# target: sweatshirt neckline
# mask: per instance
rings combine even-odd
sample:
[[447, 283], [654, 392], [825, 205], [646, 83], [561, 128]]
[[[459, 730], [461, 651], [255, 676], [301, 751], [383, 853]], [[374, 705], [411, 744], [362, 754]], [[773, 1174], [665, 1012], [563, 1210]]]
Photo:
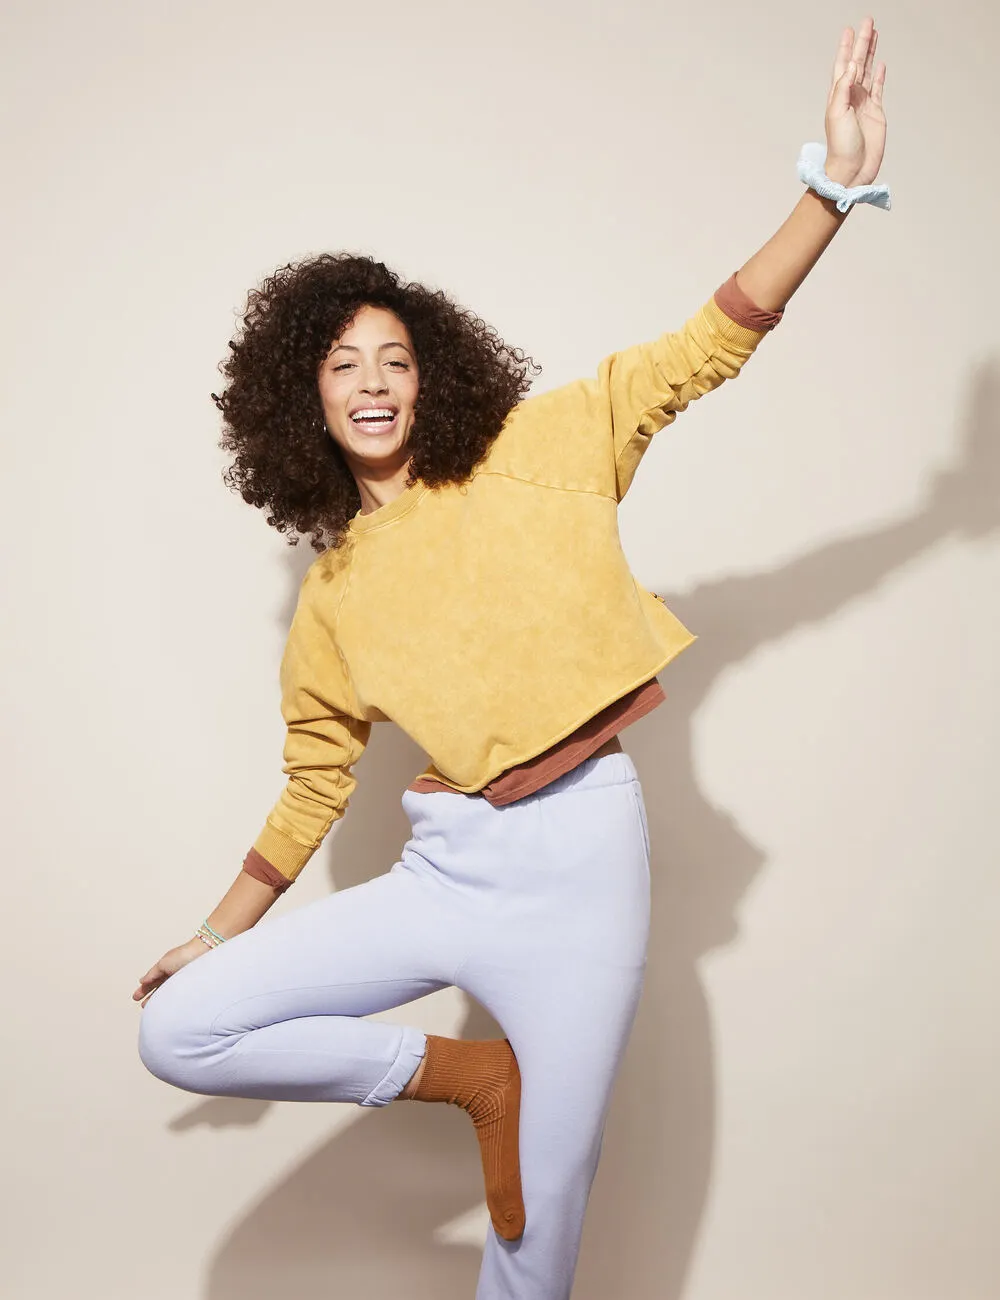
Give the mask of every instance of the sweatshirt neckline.
[[393, 500], [371, 512], [364, 514], [360, 509], [349, 522], [350, 529], [356, 533], [365, 532], [398, 518], [414, 506], [429, 489], [423, 482], [420, 481], [406, 488]]

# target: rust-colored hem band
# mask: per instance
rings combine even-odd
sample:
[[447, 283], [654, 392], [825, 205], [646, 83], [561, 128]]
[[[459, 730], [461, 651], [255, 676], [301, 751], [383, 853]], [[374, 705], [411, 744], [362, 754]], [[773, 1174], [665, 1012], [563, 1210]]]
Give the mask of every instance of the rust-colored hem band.
[[274, 888], [280, 892], [284, 892], [293, 881], [285, 876], [274, 867], [255, 849], [251, 848], [247, 854], [242, 866], [242, 870], [252, 877]]
[[715, 291], [714, 300], [721, 311], [737, 324], [744, 328], [756, 331], [766, 331], [775, 327], [781, 320], [785, 310], [768, 311], [761, 308], [751, 299], [739, 285], [735, 273]]

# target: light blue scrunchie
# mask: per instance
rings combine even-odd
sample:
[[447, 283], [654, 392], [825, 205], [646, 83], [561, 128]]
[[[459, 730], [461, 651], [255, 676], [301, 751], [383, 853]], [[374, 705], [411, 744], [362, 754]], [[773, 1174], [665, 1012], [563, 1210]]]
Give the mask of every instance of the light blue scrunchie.
[[837, 200], [836, 206], [843, 214], [855, 203], [868, 203], [888, 211], [891, 206], [890, 190], [888, 184], [877, 184], [858, 186], [848, 188], [832, 180], [825, 175], [826, 147], [822, 142], [809, 142], [802, 146], [797, 165], [799, 179], [823, 197]]

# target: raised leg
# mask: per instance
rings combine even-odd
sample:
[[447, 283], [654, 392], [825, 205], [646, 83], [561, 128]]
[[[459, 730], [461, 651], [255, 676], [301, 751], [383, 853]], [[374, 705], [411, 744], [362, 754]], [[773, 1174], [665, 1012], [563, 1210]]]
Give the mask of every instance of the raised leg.
[[349, 1101], [364, 1105], [384, 1105], [395, 1098], [417, 1068], [424, 1054], [425, 1036], [419, 1029], [359, 1019], [446, 987], [464, 952], [455, 925], [448, 925], [443, 902], [428, 881], [396, 867], [381, 877], [262, 922], [185, 966], [155, 991], [143, 1010], [139, 1035], [139, 1053], [148, 1070], [167, 1082], [194, 1093], [299, 1101]]

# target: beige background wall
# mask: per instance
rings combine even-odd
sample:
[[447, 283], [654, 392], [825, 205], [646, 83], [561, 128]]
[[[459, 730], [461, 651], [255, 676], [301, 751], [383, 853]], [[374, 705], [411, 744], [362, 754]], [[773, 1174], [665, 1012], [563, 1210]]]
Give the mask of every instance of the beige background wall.
[[[446, 288], [543, 363], [536, 391], [592, 371], [606, 352], [678, 326], [772, 234], [800, 196], [794, 165], [801, 142], [819, 138], [838, 30], [865, 17], [841, 4], [506, 3], [94, 3], [10, 0], [4, 9], [3, 414], [5, 1009], [2, 1293], [14, 1300], [271, 1300], [471, 1298], [485, 1224], [476, 1147], [453, 1108], [358, 1109], [203, 1099], [162, 1085], [138, 1061], [135, 979], [167, 948], [186, 939], [229, 884], [281, 784], [277, 666], [308, 544], [293, 549], [223, 485], [211, 390], [244, 293], [275, 265], [328, 248], [373, 252], [407, 276]], [[997, 325], [996, 9], [980, 0], [885, 5], [876, 13], [888, 75], [890, 212], [857, 210], [738, 381], [694, 405], [651, 448], [621, 512], [622, 539], [639, 581], [661, 593], [701, 639], [662, 675], [669, 702], [625, 736], [645, 786], [653, 839], [654, 931], [646, 994], [613, 1104], [574, 1300], [992, 1300], [998, 1280], [998, 771], [1000, 767], [1000, 332]], [[389, 724], [375, 730], [351, 810], [278, 911], [388, 869], [408, 831], [398, 798], [424, 756]], [[496, 1032], [481, 1013], [452, 991], [392, 1013], [440, 1032]]]

